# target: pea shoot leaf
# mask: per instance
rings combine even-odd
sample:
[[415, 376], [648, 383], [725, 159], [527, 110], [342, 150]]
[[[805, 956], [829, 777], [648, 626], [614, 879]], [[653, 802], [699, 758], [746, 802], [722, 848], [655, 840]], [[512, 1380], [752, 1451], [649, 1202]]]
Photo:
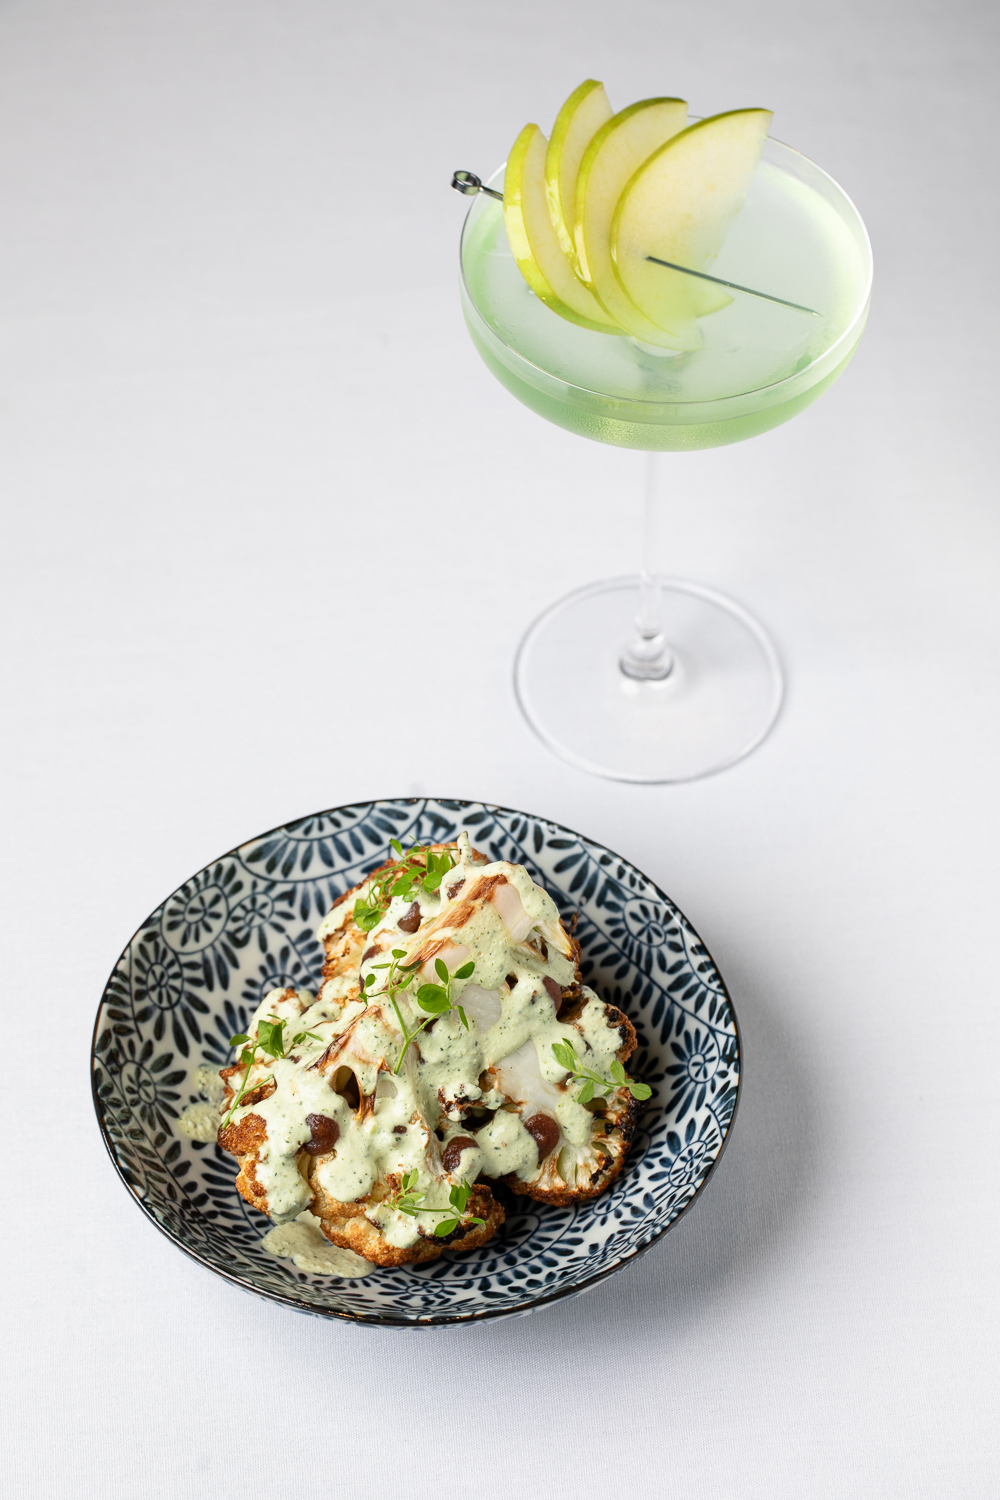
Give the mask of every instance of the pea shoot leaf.
[[446, 987], [432, 984], [423, 984], [416, 992], [417, 1003], [424, 1010], [435, 1015], [442, 1014], [450, 1008], [450, 1000]]
[[285, 1024], [283, 1020], [266, 1019], [259, 1021], [257, 1029], [258, 1045], [265, 1053], [275, 1058], [280, 1058], [284, 1056], [283, 1030]]
[[572, 1076], [582, 1081], [576, 1097], [579, 1103], [586, 1104], [593, 1099], [596, 1091], [607, 1094], [617, 1087], [626, 1087], [636, 1101], [651, 1098], [652, 1090], [649, 1085], [632, 1080], [627, 1075], [621, 1062], [615, 1059], [610, 1066], [611, 1079], [604, 1079], [595, 1071], [582, 1065], [576, 1051], [567, 1039], [552, 1044], [552, 1051], [558, 1063]]
[[560, 1065], [572, 1072], [575, 1071], [578, 1059], [574, 1049], [570, 1043], [566, 1040], [552, 1044], [552, 1051]]

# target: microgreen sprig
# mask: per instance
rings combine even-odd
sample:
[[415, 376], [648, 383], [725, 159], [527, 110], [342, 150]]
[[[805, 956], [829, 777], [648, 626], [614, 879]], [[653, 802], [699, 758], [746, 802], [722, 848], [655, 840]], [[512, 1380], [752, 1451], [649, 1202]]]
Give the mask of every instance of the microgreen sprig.
[[557, 1061], [572, 1076], [581, 1081], [581, 1087], [576, 1096], [579, 1103], [586, 1104], [592, 1100], [596, 1091], [607, 1093], [618, 1087], [626, 1086], [635, 1100], [646, 1100], [651, 1096], [652, 1090], [649, 1085], [634, 1081], [626, 1075], [623, 1065], [617, 1059], [610, 1064], [611, 1080], [606, 1080], [594, 1071], [582, 1065], [574, 1048], [568, 1039], [552, 1044], [552, 1051]]
[[414, 1169], [402, 1175], [399, 1186], [384, 1202], [384, 1206], [415, 1217], [421, 1213], [447, 1215], [435, 1228], [435, 1237], [445, 1237], [458, 1228], [460, 1223], [484, 1226], [485, 1221], [477, 1216], [467, 1214], [466, 1210], [471, 1192], [470, 1186], [465, 1183], [453, 1184], [449, 1196], [451, 1209], [429, 1209], [421, 1206], [425, 1194], [414, 1191], [418, 1178], [418, 1171]]
[[423, 1193], [414, 1191], [419, 1175], [416, 1168], [403, 1174], [397, 1187], [383, 1203], [386, 1208], [398, 1211], [413, 1216], [420, 1212], [418, 1205], [425, 1195]]
[[[310, 1038], [317, 1041], [323, 1040], [313, 1032], [302, 1031], [294, 1035], [286, 1048], [283, 1036], [285, 1021], [272, 1017], [261, 1019], [257, 1027], [257, 1041], [252, 1043], [248, 1034], [237, 1034], [230, 1038], [230, 1047], [243, 1046], [238, 1060], [244, 1071], [239, 1089], [222, 1124], [227, 1125], [248, 1089], [249, 1078], [258, 1050], [275, 1059], [283, 1058], [289, 1049]], [[272, 1080], [270, 1074], [253, 1086], [259, 1087]]]
[[404, 1035], [404, 1045], [394, 1070], [395, 1075], [399, 1074], [408, 1048], [418, 1035], [437, 1018], [454, 1009], [457, 1013], [464, 1029], [469, 1031], [469, 1023], [463, 1008], [452, 1000], [451, 990], [453, 979], [465, 980], [474, 973], [475, 964], [471, 959], [451, 974], [442, 960], [436, 957], [434, 965], [440, 984], [425, 983], [416, 990], [415, 999], [418, 1006], [427, 1013], [426, 1017], [412, 1032], [408, 1032], [394, 995], [392, 1001], [399, 1023]]
[[[416, 1037], [435, 1019], [451, 1010], [455, 1010], [464, 1028], [469, 1031], [469, 1023], [463, 1007], [452, 1000], [452, 981], [468, 979], [474, 973], [475, 965], [471, 959], [451, 974], [442, 959], [436, 957], [434, 967], [440, 983], [424, 983], [418, 987], [412, 997], [420, 1008], [428, 1014], [411, 1032], [407, 1026], [396, 998], [410, 987], [417, 973], [418, 964], [404, 965], [399, 961], [407, 957], [405, 950], [392, 949], [389, 963], [372, 965], [372, 969], [362, 982], [361, 995], [366, 1005], [373, 999], [388, 995], [404, 1038], [404, 1045], [393, 1071], [395, 1076], [400, 1073], [407, 1050]], [[384, 987], [377, 992], [373, 990], [375, 971], [388, 970]]]
[[485, 1223], [484, 1219], [465, 1213], [471, 1192], [471, 1186], [465, 1182], [452, 1185], [449, 1196], [451, 1205], [458, 1213], [444, 1219], [435, 1228], [435, 1235], [440, 1238], [450, 1234], [461, 1224], [475, 1224], [483, 1227]]
[[[395, 1004], [395, 996], [409, 987], [415, 975], [419, 964], [405, 965], [399, 962], [407, 956], [404, 949], [392, 949], [390, 956], [390, 962], [372, 965], [370, 971], [361, 979], [360, 997], [366, 1007], [370, 1000], [387, 995]], [[377, 973], [388, 970], [385, 982], [381, 990], [374, 991]]]
[[436, 854], [427, 846], [415, 844], [405, 853], [399, 841], [392, 839], [389, 845], [398, 858], [370, 880], [367, 896], [358, 898], [355, 902], [353, 912], [354, 919], [363, 932], [369, 932], [378, 924], [394, 897], [411, 898], [418, 887], [429, 894], [438, 891], [443, 878], [456, 864], [452, 851], [446, 850]]

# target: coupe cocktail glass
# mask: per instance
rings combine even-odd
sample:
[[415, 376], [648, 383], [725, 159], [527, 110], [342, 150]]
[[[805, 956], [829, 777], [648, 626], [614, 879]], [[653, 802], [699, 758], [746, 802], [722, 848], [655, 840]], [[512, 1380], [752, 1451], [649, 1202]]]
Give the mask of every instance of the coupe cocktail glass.
[[[551, 311], [528, 289], [508, 246], [501, 203], [481, 193], [466, 216], [461, 243], [461, 291], [464, 315], [475, 346], [495, 377], [526, 406], [560, 426], [596, 441], [647, 452], [645, 541], [639, 577], [592, 583], [552, 605], [532, 624], [517, 653], [514, 679], [519, 703], [532, 728], [558, 756], [591, 772], [627, 781], [664, 782], [692, 779], [729, 766], [759, 744], [774, 723], [782, 699], [779, 659], [761, 626], [738, 604], [701, 585], [658, 578], [652, 551], [660, 453], [714, 447], [747, 439], [783, 423], [817, 399], [846, 367], [865, 325], [871, 286], [871, 248], [862, 220], [849, 198], [831, 178], [803, 155], [769, 138], [743, 206], [712, 269], [717, 277], [801, 305], [798, 309], [734, 290], [731, 304], [699, 321], [705, 347], [695, 353], [675, 353], [576, 326]], [[489, 184], [502, 190], [502, 167]]]

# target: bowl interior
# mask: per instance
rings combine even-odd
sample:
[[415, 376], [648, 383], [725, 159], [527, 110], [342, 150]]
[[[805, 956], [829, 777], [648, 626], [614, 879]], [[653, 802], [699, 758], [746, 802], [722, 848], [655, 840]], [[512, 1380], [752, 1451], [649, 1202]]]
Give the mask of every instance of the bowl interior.
[[[95, 1105], [107, 1148], [123, 1180], [158, 1227], [185, 1251], [230, 1281], [299, 1310], [361, 1322], [415, 1326], [516, 1315], [591, 1286], [653, 1243], [690, 1206], [720, 1155], [735, 1112], [739, 1086], [739, 1041], [735, 1014], [714, 962], [685, 918], [645, 876], [611, 851], [546, 819], [482, 803], [421, 798], [378, 801], [320, 812], [252, 839], [192, 877], [153, 912], [128, 945], [113, 971], [97, 1014], [92, 1061]], [[260, 1249], [270, 1223], [242, 1201], [235, 1189], [236, 1161], [215, 1148], [192, 1141], [176, 1129], [180, 1111], [199, 1097], [193, 1077], [199, 1065], [217, 1069], [233, 1060], [227, 1038], [243, 1029], [263, 996], [276, 986], [317, 988], [323, 953], [314, 932], [334, 899], [385, 858], [389, 839], [450, 840], [464, 827], [487, 856], [522, 863], [553, 896], [565, 918], [577, 911], [584, 980], [630, 1015], [640, 1042], [628, 1070], [654, 1087], [622, 1175], [602, 1198], [574, 1209], [555, 1208], [511, 1195], [502, 1232], [481, 1250], [348, 1280], [306, 1274]]]

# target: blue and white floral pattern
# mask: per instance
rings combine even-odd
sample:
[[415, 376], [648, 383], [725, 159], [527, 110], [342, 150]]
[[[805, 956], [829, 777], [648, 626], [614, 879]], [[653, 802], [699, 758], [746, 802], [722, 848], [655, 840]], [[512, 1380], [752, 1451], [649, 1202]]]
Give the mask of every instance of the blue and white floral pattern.
[[[149, 917], [119, 959], [102, 998], [93, 1038], [93, 1089], [100, 1126], [116, 1168], [147, 1214], [180, 1247], [231, 1281], [300, 1310], [362, 1323], [417, 1327], [514, 1315], [588, 1288], [652, 1245], [691, 1204], [720, 1155], [733, 1119], [739, 1091], [739, 1036], [733, 1008], [712, 958], [682, 914], [643, 874], [607, 849], [550, 821], [493, 805], [413, 797], [323, 811], [251, 840], [194, 876]], [[631, 1017], [640, 1042], [629, 1071], [653, 1087], [623, 1173], [607, 1193], [592, 1203], [566, 1210], [515, 1198], [499, 1236], [477, 1251], [347, 1281], [306, 1274], [260, 1250], [260, 1239], [271, 1225], [235, 1192], [235, 1159], [177, 1132], [181, 1109], [198, 1097], [193, 1080], [196, 1066], [221, 1067], [233, 1060], [227, 1038], [244, 1029], [261, 998], [277, 984], [316, 988], [323, 956], [314, 930], [334, 899], [384, 859], [389, 840], [448, 840], [464, 826], [489, 858], [519, 861], [550, 891], [566, 918], [577, 911], [584, 979]]]

